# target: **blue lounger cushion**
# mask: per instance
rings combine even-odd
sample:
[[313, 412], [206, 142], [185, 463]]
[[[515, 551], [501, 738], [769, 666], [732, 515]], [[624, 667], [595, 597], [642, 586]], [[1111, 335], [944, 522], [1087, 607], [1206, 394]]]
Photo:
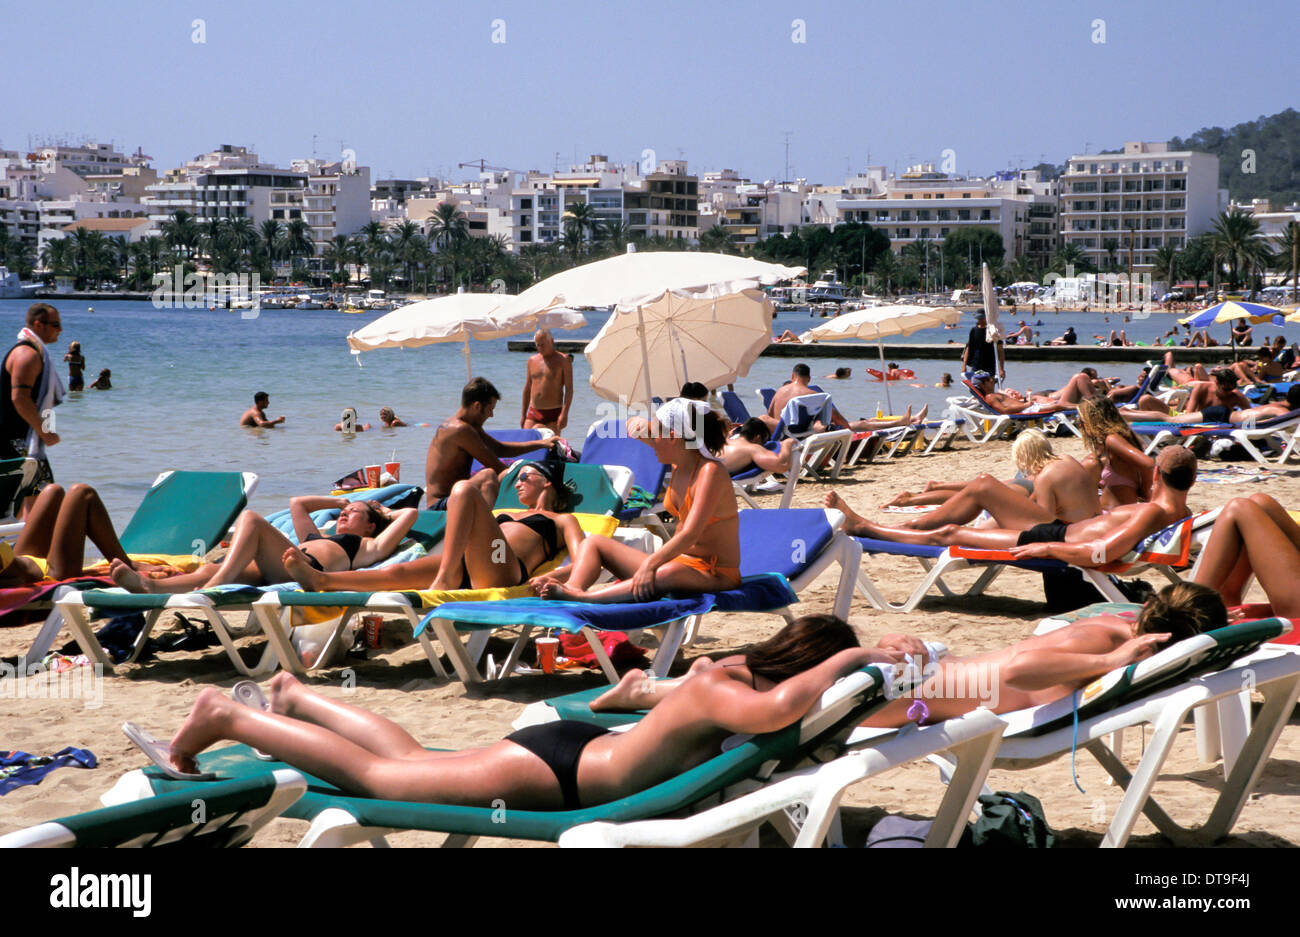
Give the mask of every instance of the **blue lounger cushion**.
[[541, 599], [532, 597], [489, 602], [454, 602], [442, 604], [425, 616], [416, 631], [417, 637], [433, 618], [454, 621], [460, 630], [484, 630], [525, 625], [577, 633], [586, 627], [606, 631], [629, 631], [665, 625], [691, 615], [703, 614], [711, 610], [758, 612], [779, 610], [799, 601], [783, 576], [771, 572], [746, 579], [735, 589], [678, 598], [669, 597], [650, 602], [602, 604]]
[[741, 575], [746, 578], [769, 572], [779, 573], [787, 579], [795, 579], [811, 560], [823, 551], [835, 535], [822, 509], [789, 509], [781, 511], [763, 510], [739, 511], [739, 539], [742, 546]]

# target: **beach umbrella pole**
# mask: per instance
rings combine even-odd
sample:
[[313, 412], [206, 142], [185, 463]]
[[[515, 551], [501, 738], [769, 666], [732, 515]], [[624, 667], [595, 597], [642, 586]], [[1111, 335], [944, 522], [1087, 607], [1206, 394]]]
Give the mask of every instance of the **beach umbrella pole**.
[[472, 379], [471, 356], [468, 337], [466, 337], [462, 349], [466, 367], [467, 384]]
[[[882, 377], [887, 376], [887, 372], [883, 350], [883, 345], [879, 336], [877, 336], [877, 342], [880, 359]], [[893, 415], [892, 401], [890, 395], [889, 382], [887, 378], [883, 379], [887, 407], [891, 416]]]
[[644, 404], [647, 410], [647, 415], [653, 413], [647, 340], [646, 338], [642, 306], [638, 303], [637, 310], [637, 318], [638, 322], [637, 331], [641, 348], [643, 368], [644, 398]]

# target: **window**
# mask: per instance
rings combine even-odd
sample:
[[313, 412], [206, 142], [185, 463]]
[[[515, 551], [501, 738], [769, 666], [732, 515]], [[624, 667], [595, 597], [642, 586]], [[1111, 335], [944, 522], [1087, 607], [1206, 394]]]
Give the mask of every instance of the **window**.
[[1184, 171], [1184, 160], [1176, 160], [1174, 164], [1174, 171], [1180, 172]]
[[923, 209], [917, 211], [917, 221], [927, 221], [931, 220], [931, 211]]
[[950, 228], [946, 227], [942, 227], [940, 231], [940, 236], [946, 238], [950, 232]]
[[899, 215], [899, 221], [908, 221], [912, 220], [911, 216], [912, 214], [910, 210], [900, 210]]
[[905, 194], [903, 199], [907, 199], [909, 200], [913, 198], [913, 194]]
[[1098, 171], [1098, 164], [1094, 163], [1090, 163], [1089, 170], [1090, 174], [1096, 174]]
[[958, 220], [965, 221], [970, 220], [970, 209], [962, 209], [957, 211]]
[[990, 209], [982, 209], [980, 216], [980, 220], [991, 220], [991, 213]]
[[971, 197], [971, 194], [968, 192], [964, 192], [963, 191], [962, 196], [963, 199], [967, 199]]
[[896, 238], [911, 238], [910, 228], [902, 227], [904, 228], [898, 228], [896, 234]]
[[1136, 161], [1131, 163], [1131, 167], [1130, 171], [1135, 173], [1140, 171], [1140, 163]]
[[931, 233], [929, 227], [925, 228], [921, 228], [919, 232], [919, 237], [922, 239], [927, 239], [931, 237]]

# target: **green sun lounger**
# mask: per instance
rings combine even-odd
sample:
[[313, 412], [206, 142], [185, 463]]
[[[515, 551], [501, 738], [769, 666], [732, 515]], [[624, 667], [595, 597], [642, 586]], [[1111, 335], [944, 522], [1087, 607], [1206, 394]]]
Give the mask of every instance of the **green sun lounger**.
[[[156, 478], [119, 538], [126, 554], [195, 555], [202, 556], [219, 544], [245, 507], [259, 481], [255, 473], [166, 471]], [[27, 653], [27, 660], [42, 660], [65, 623], [87, 657], [111, 670], [113, 663], [95, 637], [84, 608], [69, 608], [64, 601], [81, 595], [74, 587], [55, 592], [55, 607]], [[135, 653], [144, 646], [142, 640]]]
[[[807, 767], [812, 759], [834, 749], [859, 721], [887, 701], [885, 689], [899, 686], [892, 667], [866, 667], [836, 683], [799, 723], [769, 734], [731, 737], [717, 756], [673, 778], [627, 798], [577, 810], [531, 811], [388, 801], [346, 795], [324, 782], [308, 776], [308, 792], [284, 814], [313, 823], [301, 846], [339, 846], [368, 841], [383, 846], [387, 835], [411, 829], [448, 834], [447, 845], [469, 845], [480, 836], [556, 841], [563, 845], [584, 845], [594, 838], [605, 842], [611, 826], [670, 818], [667, 840], [705, 843], [747, 841], [768, 820], [799, 845], [820, 845], [835, 822], [839, 799], [860, 770], [883, 770], [879, 756], [859, 757], [855, 762]], [[976, 713], [961, 722], [914, 732], [907, 745], [956, 750], [970, 779], [967, 791], [951, 786], [941, 811], [958, 822], [970, 809], [1003, 725], [989, 713]], [[113, 804], [173, 791], [200, 792], [202, 783], [170, 780], [153, 767], [127, 773], [103, 799]], [[205, 753], [198, 760], [201, 769], [224, 779], [268, 772], [277, 764], [258, 761], [246, 746], [237, 745]], [[942, 827], [933, 834], [937, 840], [956, 842], [960, 829]], [[779, 792], [777, 798], [764, 798], [769, 787]]]
[[236, 847], [246, 843], [267, 823], [279, 816], [307, 790], [306, 778], [297, 771], [284, 768], [205, 786], [202, 790], [178, 791], [51, 821], [0, 837], [0, 848], [29, 848], [74, 847], [79, 848], [179, 846], [190, 847]]

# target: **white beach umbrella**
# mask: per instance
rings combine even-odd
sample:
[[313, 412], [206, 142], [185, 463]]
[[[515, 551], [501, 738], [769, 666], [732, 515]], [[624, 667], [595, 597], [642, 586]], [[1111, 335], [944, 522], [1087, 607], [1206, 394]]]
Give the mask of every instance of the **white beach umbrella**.
[[761, 290], [752, 287], [722, 296], [706, 296], [670, 290], [640, 302], [618, 305], [598, 335], [586, 346], [585, 353], [591, 369], [591, 386], [600, 397], [612, 400], [643, 399], [648, 405], [652, 396], [674, 397], [685, 381], [699, 381], [711, 389], [743, 376], [771, 341], [772, 304]]
[[998, 322], [999, 310], [999, 301], [993, 285], [991, 273], [987, 263], [983, 263], [981, 278], [982, 284], [983, 304], [987, 321], [986, 338], [991, 343], [1001, 341], [1004, 336]]
[[[961, 312], [953, 307], [929, 307], [904, 304], [871, 307], [839, 316], [801, 335], [800, 341], [876, 340], [883, 370], [885, 364], [882, 339], [899, 336], [905, 337], [921, 330], [959, 323]], [[886, 402], [892, 411], [888, 380], [885, 384]]]
[[553, 328], [575, 328], [585, 324], [585, 317], [569, 309], [552, 314], [498, 318], [494, 314], [505, 300], [512, 298], [503, 294], [460, 293], [418, 302], [390, 312], [346, 337], [353, 354], [381, 348], [415, 348], [437, 343], [462, 342], [468, 379], [471, 375], [469, 339], [488, 340], [530, 332], [543, 323]]
[[503, 303], [501, 313], [507, 316], [562, 307], [606, 307], [635, 304], [659, 297], [667, 290], [716, 297], [738, 292], [744, 289], [791, 279], [806, 273], [806, 268], [768, 263], [741, 256], [685, 251], [637, 252], [630, 244], [628, 253], [576, 267], [550, 277]]

